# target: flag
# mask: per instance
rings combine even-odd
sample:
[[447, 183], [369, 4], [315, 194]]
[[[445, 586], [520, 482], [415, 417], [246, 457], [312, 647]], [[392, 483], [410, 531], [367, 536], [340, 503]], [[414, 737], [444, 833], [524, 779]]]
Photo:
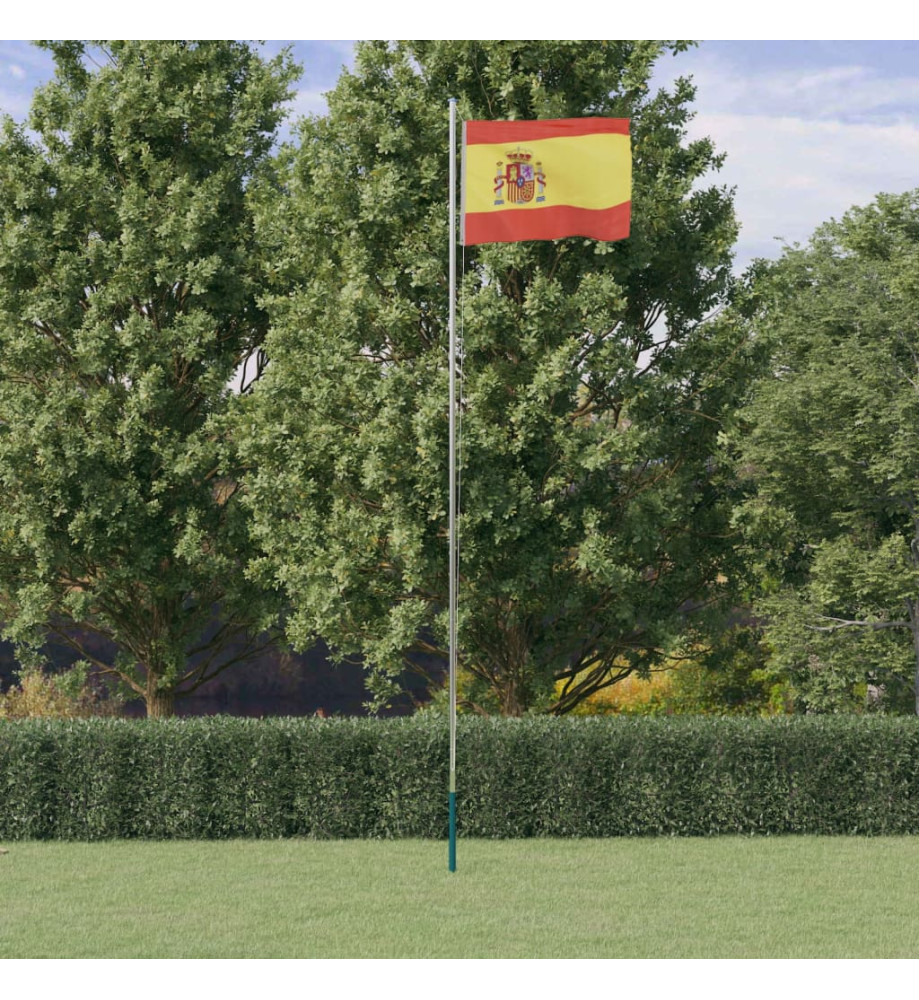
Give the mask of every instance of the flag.
[[631, 154], [628, 119], [585, 118], [529, 121], [468, 121], [463, 124], [461, 239], [462, 245], [582, 236], [607, 241], [625, 238], [629, 233], [631, 202]]

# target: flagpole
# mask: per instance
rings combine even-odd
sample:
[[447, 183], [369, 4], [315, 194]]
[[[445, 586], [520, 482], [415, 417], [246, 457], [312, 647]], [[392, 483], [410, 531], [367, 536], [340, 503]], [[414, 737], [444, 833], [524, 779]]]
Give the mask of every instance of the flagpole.
[[456, 341], [455, 324], [456, 276], [456, 98], [451, 98], [449, 102], [450, 109], [449, 172], [449, 427], [449, 515], [448, 538], [449, 560], [449, 700], [450, 730], [449, 757], [449, 830], [448, 867], [450, 872], [456, 872], [456, 740], [457, 652], [456, 648], [457, 628], [457, 597], [458, 577], [456, 503], [456, 464], [455, 419], [456, 415], [455, 374]]

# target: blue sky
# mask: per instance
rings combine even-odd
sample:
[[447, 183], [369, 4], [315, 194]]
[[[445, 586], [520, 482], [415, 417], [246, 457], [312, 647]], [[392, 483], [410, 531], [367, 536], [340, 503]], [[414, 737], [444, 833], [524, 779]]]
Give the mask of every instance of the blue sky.
[[781, 241], [804, 242], [821, 222], [841, 215], [854, 204], [867, 204], [880, 192], [902, 192], [919, 186], [919, 41], [819, 42], [716, 41], [704, 43], [658, 67], [659, 80], [674, 72], [692, 76], [697, 87], [696, 116], [689, 129], [690, 136], [709, 135], [728, 156], [719, 180], [737, 188], [735, 206], [743, 228], [737, 250], [738, 266], [755, 256], [773, 257], [780, 251]]
[[[805, 241], [820, 222], [839, 216], [853, 204], [866, 204], [879, 192], [900, 192], [919, 186], [919, 41], [711, 41], [658, 64], [654, 82], [664, 85], [677, 75], [692, 75], [697, 87], [696, 115], [688, 130], [691, 137], [709, 135], [728, 158], [716, 181], [736, 187], [736, 206], [742, 227], [737, 253], [738, 270], [756, 256], [775, 257], [783, 241]], [[22, 121], [34, 87], [52, 76], [51, 58], [25, 42], [0, 40], [0, 110]], [[292, 111], [296, 115], [324, 110], [323, 93], [332, 88], [342, 66], [353, 61], [353, 42], [294, 41], [292, 50], [305, 70]], [[285, 43], [267, 42], [264, 49], [271, 55]]]

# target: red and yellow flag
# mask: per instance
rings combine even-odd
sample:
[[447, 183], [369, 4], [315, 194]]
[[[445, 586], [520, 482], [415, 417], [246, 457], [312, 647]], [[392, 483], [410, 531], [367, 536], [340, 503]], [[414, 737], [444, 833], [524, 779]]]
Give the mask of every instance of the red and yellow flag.
[[605, 241], [620, 240], [629, 235], [631, 200], [631, 154], [628, 119], [584, 118], [530, 121], [466, 121], [463, 126], [462, 210], [461, 242], [465, 245], [581, 236]]

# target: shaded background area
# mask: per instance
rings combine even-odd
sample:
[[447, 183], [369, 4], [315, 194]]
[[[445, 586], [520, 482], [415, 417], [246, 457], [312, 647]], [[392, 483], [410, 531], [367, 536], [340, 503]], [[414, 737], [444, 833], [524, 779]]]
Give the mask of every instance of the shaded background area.
[[[320, 643], [302, 655], [285, 648], [270, 649], [251, 661], [230, 668], [188, 696], [176, 700], [176, 716], [199, 716], [221, 714], [249, 717], [323, 715], [363, 716], [368, 714], [363, 704], [369, 697], [365, 689], [363, 670], [359, 664], [332, 665], [326, 645]], [[402, 679], [407, 690], [391, 707], [379, 714], [392, 717], [410, 714], [428, 699], [426, 678], [407, 672]], [[11, 645], [0, 640], [0, 692], [6, 691], [15, 681], [20, 668]], [[46, 650], [54, 672], [70, 668], [78, 658], [75, 652], [61, 645], [50, 643]], [[100, 659], [109, 661], [114, 652], [102, 642], [83, 633], [80, 637]], [[142, 718], [145, 713], [142, 699], [126, 702], [122, 715]], [[439, 679], [445, 675], [445, 666], [432, 658], [430, 665], [430, 677]]]

